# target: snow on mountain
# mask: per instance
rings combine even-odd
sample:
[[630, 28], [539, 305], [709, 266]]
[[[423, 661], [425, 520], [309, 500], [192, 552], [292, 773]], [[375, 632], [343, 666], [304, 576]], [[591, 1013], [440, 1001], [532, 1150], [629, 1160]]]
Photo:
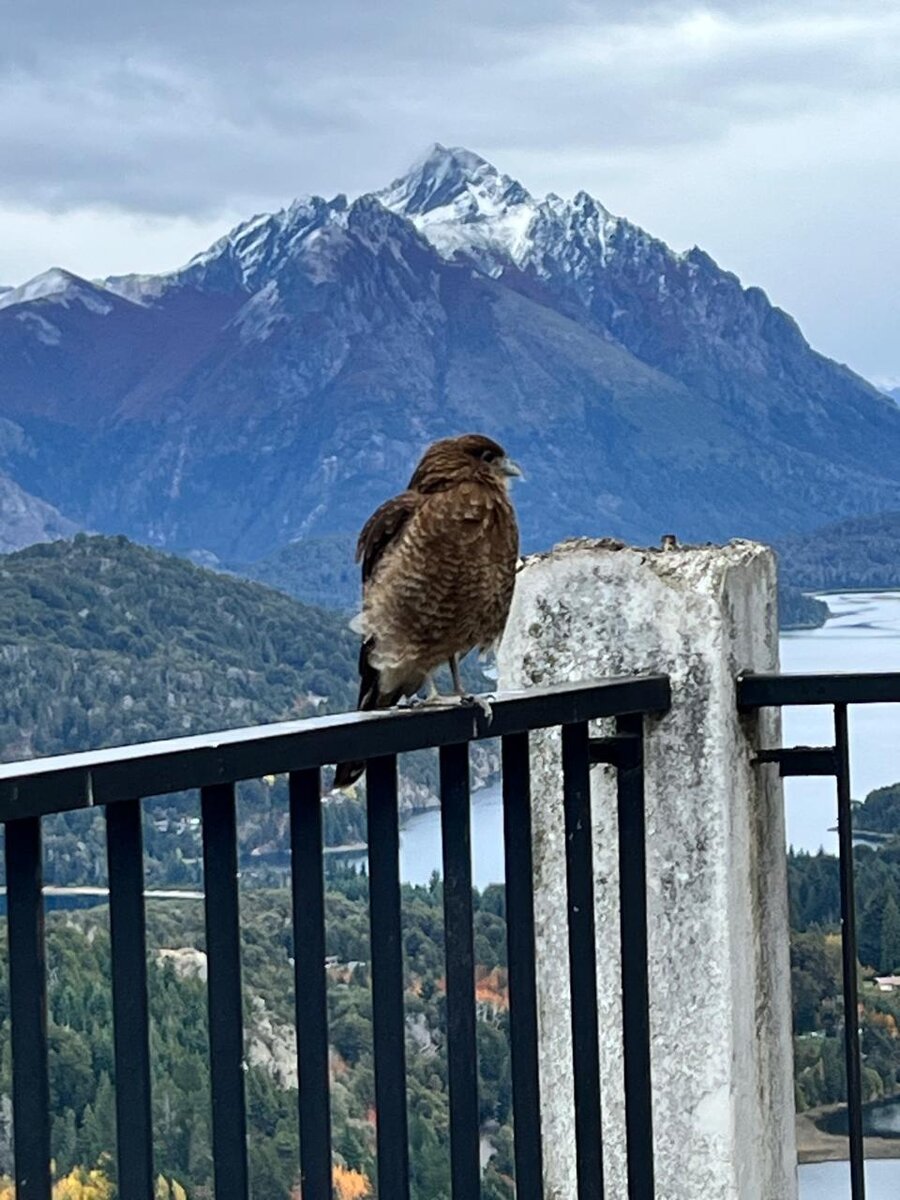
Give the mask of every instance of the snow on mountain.
[[435, 145], [402, 179], [353, 201], [312, 196], [242, 223], [179, 269], [156, 276], [128, 275], [91, 284], [58, 270], [0, 297], [0, 414], [22, 426], [32, 449], [8, 447], [0, 463], [22, 487], [90, 526], [163, 545], [203, 547], [225, 558], [249, 561], [299, 537], [343, 533], [357, 528], [430, 439], [474, 426], [495, 434], [529, 464], [533, 487], [523, 490], [520, 509], [525, 540], [534, 547], [571, 534], [603, 532], [642, 540], [674, 527], [683, 538], [779, 535], [844, 515], [900, 507], [900, 411], [862, 379], [813, 352], [792, 320], [697, 248], [680, 254], [587, 195], [537, 197], [475, 153]]
[[410, 219], [417, 228], [445, 258], [452, 259], [460, 250], [476, 256], [490, 274], [499, 273], [508, 260], [519, 262], [526, 256], [530, 245], [529, 232], [540, 207], [521, 184], [500, 172], [480, 156], [462, 148], [448, 148], [436, 143], [430, 151], [404, 175], [374, 197], [387, 208]]
[[347, 210], [346, 197], [340, 195], [329, 201], [315, 195], [298, 199], [288, 207], [272, 214], [260, 214], [239, 225], [176, 271], [158, 275], [131, 275], [108, 278], [102, 282], [105, 288], [129, 300], [146, 305], [155, 303], [173, 290], [194, 289], [251, 295], [267, 285], [282, 263], [317, 229], [341, 217]]
[[[184, 266], [167, 274], [111, 277], [101, 282], [105, 289], [137, 303], [151, 306], [173, 291], [191, 288], [249, 295], [266, 288], [288, 262], [304, 263], [314, 275], [333, 230], [346, 227], [350, 211], [361, 203], [375, 204], [411, 222], [416, 231], [447, 261], [464, 258], [493, 278], [512, 267], [547, 279], [565, 275], [575, 282], [608, 261], [616, 236], [633, 256], [644, 243], [662, 250], [674, 261], [682, 257], [612, 213], [584, 191], [567, 201], [552, 193], [537, 200], [518, 182], [472, 151], [435, 144], [407, 173], [383, 189], [350, 204], [342, 194], [330, 200], [310, 195], [273, 214], [261, 214], [239, 225]], [[257, 311], [240, 325], [246, 329], [260, 324]]]
[[60, 268], [52, 268], [19, 286], [0, 292], [0, 309], [39, 300], [47, 300], [65, 305], [77, 302], [96, 314], [104, 315], [112, 311], [112, 305], [101, 287]]
[[553, 193], [537, 200], [518, 182], [499, 172], [491, 163], [467, 150], [437, 145], [403, 177], [375, 196], [388, 208], [408, 218], [447, 260], [463, 254], [495, 277], [511, 265], [545, 276], [560, 268], [577, 275], [589, 263], [593, 265], [604, 262], [612, 236], [622, 227], [633, 228], [606, 210], [603, 205], [583, 191], [567, 202]]

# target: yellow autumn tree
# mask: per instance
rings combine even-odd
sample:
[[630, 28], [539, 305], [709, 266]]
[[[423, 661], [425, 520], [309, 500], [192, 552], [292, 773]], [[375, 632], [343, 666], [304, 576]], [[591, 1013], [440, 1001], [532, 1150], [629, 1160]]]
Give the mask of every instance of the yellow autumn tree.
[[336, 1200], [363, 1200], [371, 1195], [370, 1182], [365, 1174], [349, 1168], [336, 1164], [333, 1169], [333, 1181]]
[[103, 1172], [97, 1169], [89, 1171], [83, 1168], [77, 1167], [67, 1176], [59, 1180], [53, 1188], [53, 1200], [112, 1200], [114, 1192], [113, 1184]]
[[[78, 1167], [69, 1174], [55, 1183], [53, 1187], [53, 1200], [112, 1200], [114, 1193], [113, 1184], [100, 1169], [88, 1170]], [[15, 1187], [13, 1181], [0, 1177], [0, 1200], [15, 1200]]]
[[187, 1200], [187, 1195], [184, 1188], [175, 1180], [167, 1180], [163, 1177], [159, 1176], [156, 1182], [154, 1192], [154, 1200]]

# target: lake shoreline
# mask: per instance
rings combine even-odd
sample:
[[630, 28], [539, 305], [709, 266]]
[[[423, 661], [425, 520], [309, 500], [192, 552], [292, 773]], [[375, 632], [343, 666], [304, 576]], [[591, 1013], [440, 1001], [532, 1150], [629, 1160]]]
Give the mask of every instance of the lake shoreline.
[[[827, 602], [832, 614], [822, 629], [780, 633], [781, 671], [789, 673], [900, 671], [900, 592], [839, 591], [816, 592], [814, 596]], [[897, 751], [896, 712], [888, 705], [854, 706], [850, 709], [852, 795], [861, 800], [874, 789], [900, 781], [900, 755]], [[829, 854], [837, 853], [837, 835], [830, 831], [836, 820], [834, 780], [811, 777], [787, 780], [785, 785], [787, 841], [792, 848], [815, 854], [822, 845]], [[798, 706], [782, 712], [784, 745], [826, 745], [833, 734], [829, 712], [819, 708]]]
[[[796, 1115], [796, 1133], [798, 1164], [803, 1165], [818, 1163], [844, 1161], [849, 1160], [848, 1139], [843, 1135], [831, 1134], [819, 1128], [816, 1119], [846, 1110], [842, 1103], [811, 1109]], [[866, 1159], [900, 1159], [900, 1138], [869, 1136], [864, 1139], [864, 1151]]]

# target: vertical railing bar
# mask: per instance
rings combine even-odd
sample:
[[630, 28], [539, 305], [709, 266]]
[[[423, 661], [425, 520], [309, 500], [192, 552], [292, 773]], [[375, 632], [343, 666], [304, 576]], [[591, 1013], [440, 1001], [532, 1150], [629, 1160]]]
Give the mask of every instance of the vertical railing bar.
[[301, 1189], [304, 1200], [332, 1200], [331, 1138], [325, 923], [322, 829], [322, 811], [320, 769], [315, 768], [290, 774], [289, 781], [295, 988], [298, 1060], [298, 1086]]
[[852, 1200], [865, 1200], [864, 1150], [862, 1124], [862, 1100], [857, 972], [857, 943], [850, 778], [848, 712], [846, 704], [836, 704], [834, 709], [835, 747], [837, 775], [838, 827], [840, 875], [844, 1019], [851, 1187]]
[[368, 760], [366, 773], [373, 1030], [375, 1076], [378, 1195], [397, 1200], [409, 1200], [409, 1156], [406, 1087], [405, 1018], [399, 860], [399, 824], [396, 756], [386, 756]]
[[623, 1019], [623, 1044], [628, 1190], [629, 1200], [652, 1200], [655, 1194], [652, 1107], [646, 861], [646, 824], [644, 782], [643, 716], [618, 717], [617, 732], [626, 737], [617, 772], [618, 848], [620, 883], [620, 919]]
[[106, 809], [115, 1072], [118, 1185], [119, 1194], [132, 1200], [152, 1200], [154, 1189], [153, 1149], [143, 856], [140, 800], [115, 803]]
[[47, 1029], [47, 1008], [41, 828], [39, 817], [7, 821], [5, 828], [5, 847], [7, 890], [7, 908], [13, 1086], [14, 1149], [17, 1200], [51, 1200], [50, 1098], [49, 1093]]
[[562, 755], [565, 828], [569, 955], [578, 1200], [604, 1200], [598, 1017], [592, 838], [589, 771], [589, 739], [587, 722], [562, 727]]
[[469, 771], [468, 743], [460, 743], [440, 747], [440, 776], [446, 982], [451, 1170], [452, 1200], [479, 1200], [481, 1182], [478, 1107], [478, 1086], [476, 1030]]
[[216, 1200], [248, 1200], [248, 1184], [239, 911], [235, 789], [232, 783], [212, 785], [201, 789], [207, 962], [214, 1183]]
[[505, 887], [511, 1067], [514, 1126], [515, 1182], [517, 1200], [543, 1200], [543, 1166], [540, 1102], [535, 945], [534, 893], [530, 783], [529, 737], [528, 732], [505, 736], [502, 741], [502, 771], [505, 871]]

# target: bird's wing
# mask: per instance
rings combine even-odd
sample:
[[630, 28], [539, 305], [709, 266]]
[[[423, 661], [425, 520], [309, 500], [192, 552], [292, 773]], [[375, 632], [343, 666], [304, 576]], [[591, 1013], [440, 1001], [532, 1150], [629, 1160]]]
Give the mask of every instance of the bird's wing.
[[369, 581], [386, 551], [399, 537], [412, 516], [422, 505], [424, 497], [414, 492], [406, 491], [382, 504], [367, 521], [359, 536], [355, 558], [362, 563], [362, 580], [364, 585]]

